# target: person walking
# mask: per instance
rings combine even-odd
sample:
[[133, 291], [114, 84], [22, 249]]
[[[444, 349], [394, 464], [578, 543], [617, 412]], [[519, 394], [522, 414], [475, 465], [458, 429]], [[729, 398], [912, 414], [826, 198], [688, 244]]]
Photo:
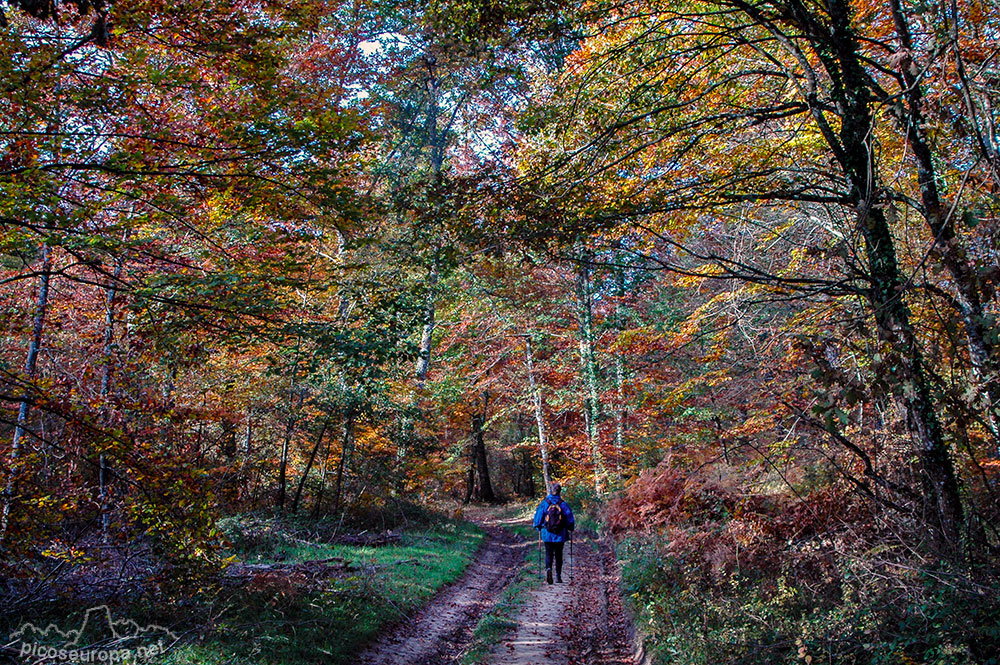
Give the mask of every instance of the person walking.
[[557, 483], [552, 483], [549, 489], [550, 493], [537, 507], [534, 517], [533, 525], [539, 531], [540, 539], [545, 545], [545, 558], [546, 580], [549, 585], [553, 583], [552, 565], [555, 561], [555, 582], [562, 583], [561, 575], [563, 564], [563, 550], [565, 542], [571, 539], [575, 524], [573, 513], [570, 507], [561, 497], [561, 485]]

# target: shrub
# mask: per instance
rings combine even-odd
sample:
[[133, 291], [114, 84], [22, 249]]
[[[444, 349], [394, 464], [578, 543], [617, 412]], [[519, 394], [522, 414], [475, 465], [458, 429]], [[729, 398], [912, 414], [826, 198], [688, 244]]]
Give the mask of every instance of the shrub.
[[891, 525], [877, 519], [864, 505], [832, 485], [799, 499], [780, 495], [741, 494], [705, 477], [662, 466], [640, 478], [627, 493], [609, 506], [605, 514], [617, 536], [625, 594], [658, 662], [682, 664], [831, 663], [885, 664], [894, 663], [997, 663], [1000, 652], [1000, 604], [995, 573], [925, 557]]

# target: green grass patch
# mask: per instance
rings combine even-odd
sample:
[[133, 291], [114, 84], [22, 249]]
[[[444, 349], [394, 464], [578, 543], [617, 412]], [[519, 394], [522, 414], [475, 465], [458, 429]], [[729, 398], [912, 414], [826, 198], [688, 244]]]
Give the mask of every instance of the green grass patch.
[[526, 595], [529, 590], [539, 585], [540, 581], [536, 571], [532, 566], [531, 557], [526, 557], [521, 563], [517, 574], [513, 581], [506, 587], [492, 610], [480, 619], [474, 631], [471, 646], [463, 655], [461, 661], [462, 665], [478, 665], [486, 662], [494, 646], [516, 629], [518, 616], [527, 599]]
[[376, 547], [361, 547], [333, 544], [311, 544], [301, 541], [278, 543], [273, 549], [248, 556], [251, 563], [279, 557], [285, 563], [339, 557], [358, 569], [349, 574], [301, 589], [294, 578], [263, 578], [216, 602], [210, 629], [204, 637], [170, 653], [164, 661], [167, 665], [292, 665], [321, 662], [333, 665], [353, 662], [353, 655], [382, 631], [407, 616], [431, 598], [443, 586], [456, 580], [466, 568], [484, 537], [480, 528], [465, 522], [450, 522], [417, 531], [404, 532], [399, 545]]
[[[149, 661], [164, 665], [334, 665], [354, 663], [356, 653], [378, 635], [425, 604], [443, 586], [456, 580], [471, 562], [485, 535], [482, 530], [471, 523], [440, 519], [437, 523], [414, 525], [394, 544], [377, 547], [308, 542], [298, 530], [272, 522], [266, 538], [239, 536], [240, 527], [229, 524], [233, 553], [239, 563], [258, 564], [280, 561], [281, 567], [261, 567], [219, 580], [204, 580], [202, 586], [186, 586], [183, 592], [160, 591], [111, 603], [114, 620], [131, 619], [141, 626], [152, 624], [165, 627], [181, 637], [177, 646]], [[45, 611], [33, 611], [31, 617], [5, 616], [3, 622], [8, 633], [25, 620], [41, 626], [52, 623], [64, 630], [79, 627], [88, 607], [80, 601], [66, 602]], [[348, 566], [316, 575], [317, 566], [288, 569], [287, 564], [340, 557]], [[81, 644], [98, 644], [108, 636], [88, 635]], [[57, 634], [48, 641], [58, 648], [60, 639]]]

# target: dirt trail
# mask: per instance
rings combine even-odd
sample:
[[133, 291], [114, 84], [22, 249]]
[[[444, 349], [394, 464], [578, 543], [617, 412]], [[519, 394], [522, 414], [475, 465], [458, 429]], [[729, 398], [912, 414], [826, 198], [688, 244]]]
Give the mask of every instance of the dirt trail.
[[495, 526], [485, 525], [487, 536], [474, 561], [459, 580], [442, 591], [418, 614], [372, 645], [359, 656], [357, 662], [361, 665], [444, 665], [456, 663], [470, 641], [472, 632], [480, 617], [492, 607], [500, 593], [513, 577], [523, 557], [523, 544], [511, 533]]
[[[531, 591], [517, 621], [517, 629], [497, 645], [490, 657], [489, 665], [625, 665], [633, 662], [626, 616], [621, 603], [614, 557], [609, 548], [592, 539], [578, 535], [572, 581], [570, 577], [569, 549], [567, 545], [562, 584], [543, 585]], [[458, 581], [438, 594], [424, 609], [363, 652], [356, 661], [361, 665], [455, 665], [469, 646], [473, 630], [480, 618], [492, 608], [504, 587], [512, 580], [526, 552], [532, 565], [537, 565], [534, 543], [525, 543], [504, 528], [503, 523], [485, 519], [475, 519], [486, 528], [487, 537], [475, 561]]]
[[625, 665], [633, 662], [629, 626], [621, 601], [614, 558], [609, 548], [594, 540], [578, 538], [574, 551], [573, 579], [569, 578], [569, 549], [567, 545], [563, 575], [564, 584], [543, 585], [531, 592], [527, 602], [519, 617], [517, 630], [495, 649], [490, 665]]

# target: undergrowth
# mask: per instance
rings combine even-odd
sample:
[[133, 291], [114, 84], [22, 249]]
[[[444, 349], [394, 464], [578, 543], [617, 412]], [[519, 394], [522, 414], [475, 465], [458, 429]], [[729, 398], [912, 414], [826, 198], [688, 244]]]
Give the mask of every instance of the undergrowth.
[[215, 599], [211, 628], [203, 639], [175, 651], [165, 662], [169, 665], [262, 664], [288, 665], [320, 662], [332, 664], [352, 663], [354, 654], [382, 630], [412, 613], [439, 589], [457, 579], [470, 562], [484, 535], [480, 529], [468, 523], [452, 522], [402, 534], [401, 544], [379, 547], [360, 547], [336, 544], [280, 544], [268, 554], [281, 554], [286, 562], [341, 557], [356, 570], [305, 591], [296, 581], [264, 580], [228, 596]]
[[997, 665], [1000, 654], [1000, 601], [995, 574], [988, 568], [928, 557], [905, 539], [905, 532], [879, 527], [872, 516], [834, 488], [816, 492], [799, 501], [777, 495], [740, 495], [718, 484], [663, 468], [638, 480], [628, 496], [609, 506], [608, 521], [618, 532], [617, 554], [622, 564], [623, 591], [657, 664], [683, 665], [847, 663], [861, 665], [966, 664]]
[[710, 582], [696, 570], [696, 562], [665, 550], [660, 535], [626, 538], [618, 547], [625, 593], [635, 617], [650, 640], [647, 645], [659, 664], [695, 665], [789, 663], [927, 664], [954, 665], [973, 663], [996, 665], [1000, 646], [1000, 603], [995, 594], [963, 589], [941, 581], [941, 576], [922, 570], [903, 582], [886, 576], [880, 586], [870, 573], [843, 562], [836, 588], [820, 592], [790, 567], [775, 576], [761, 576], [752, 569], [733, 574], [719, 583]]
[[[435, 523], [414, 523], [392, 544], [375, 547], [307, 540], [300, 525], [267, 520], [263, 531], [260, 520], [239, 517], [220, 525], [231, 543], [233, 565], [245, 567], [235, 579], [230, 572], [169, 597], [161, 591], [136, 597], [101, 600], [110, 605], [113, 617], [129, 619], [142, 626], [153, 624], [167, 628], [180, 638], [168, 652], [154, 661], [166, 665], [304, 665], [314, 663], [333, 665], [354, 663], [355, 654], [378, 634], [414, 612], [441, 588], [459, 578], [474, 556], [485, 534], [471, 523], [440, 519]], [[80, 599], [63, 602], [31, 617], [9, 617], [12, 627], [27, 619], [38, 625], [54, 624], [65, 630], [78, 627], [89, 605]], [[325, 564], [307, 563], [326, 560]]]

